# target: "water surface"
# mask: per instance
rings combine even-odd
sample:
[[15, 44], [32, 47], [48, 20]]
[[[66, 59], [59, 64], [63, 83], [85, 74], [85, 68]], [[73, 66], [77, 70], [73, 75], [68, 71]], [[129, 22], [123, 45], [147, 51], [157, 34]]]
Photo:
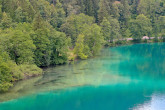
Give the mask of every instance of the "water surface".
[[165, 110], [165, 43], [156, 43], [152, 44], [138, 44], [134, 45], [111, 48], [107, 48], [102, 51], [100, 56], [92, 59], [81, 61], [76, 62], [73, 64], [49, 68], [45, 72], [43, 76], [16, 83], [14, 87], [7, 93], [3, 94], [0, 94], [0, 110], [62, 110], [130, 110]]

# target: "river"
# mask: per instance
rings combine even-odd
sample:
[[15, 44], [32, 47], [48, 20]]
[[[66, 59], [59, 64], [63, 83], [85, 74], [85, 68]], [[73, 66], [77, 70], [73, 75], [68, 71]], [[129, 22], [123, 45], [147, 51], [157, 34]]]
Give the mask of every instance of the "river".
[[51, 67], [45, 70], [42, 76], [18, 82], [15, 85], [10, 91], [6, 93], [0, 94], [0, 110], [165, 110], [165, 43], [152, 43], [148, 44], [138, 44], [126, 46], [107, 48], [102, 50], [100, 56], [88, 60], [78, 61], [73, 64], [69, 64], [55, 67]]

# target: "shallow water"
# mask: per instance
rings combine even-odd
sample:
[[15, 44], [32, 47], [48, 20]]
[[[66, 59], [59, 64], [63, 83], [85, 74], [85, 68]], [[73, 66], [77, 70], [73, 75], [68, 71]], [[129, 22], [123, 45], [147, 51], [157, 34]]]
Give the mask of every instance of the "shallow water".
[[54, 67], [46, 69], [45, 73], [43, 76], [16, 83], [14, 87], [7, 93], [3, 94], [0, 94], [0, 110], [66, 110], [130, 110], [165, 110], [165, 43], [155, 43], [153, 44], [138, 44], [134, 45], [111, 48], [104, 49], [99, 57], [87, 60], [75, 62], [75, 64], [66, 65], [62, 66]]

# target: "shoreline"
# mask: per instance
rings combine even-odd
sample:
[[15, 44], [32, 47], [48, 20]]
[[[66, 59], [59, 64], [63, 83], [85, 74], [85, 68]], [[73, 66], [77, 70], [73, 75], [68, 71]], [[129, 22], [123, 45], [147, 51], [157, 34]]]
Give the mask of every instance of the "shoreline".
[[[9, 90], [12, 88], [14, 87], [15, 83], [22, 81], [24, 81], [30, 79], [39, 77], [43, 75], [45, 70], [49, 68], [54, 68], [58, 66], [64, 66], [65, 65], [74, 63], [76, 61], [82, 61], [84, 60], [80, 59], [75, 58], [74, 60], [68, 60], [68, 62], [63, 64], [57, 65], [53, 65], [46, 67], [40, 67], [38, 68], [42, 69], [43, 73], [42, 71], [42, 74], [35, 75], [29, 76], [24, 79], [18, 80], [13, 82], [13, 87], [12, 86]], [[131, 42], [134, 40], [126, 41], [125, 43], [113, 45], [114, 46], [106, 46], [104, 45], [102, 49], [107, 48], [112, 48], [116, 47], [125, 46], [137, 44], [141, 44], [152, 43], [161, 43], [165, 42], [165, 40], [164, 42], [165, 38], [161, 40], [164, 40], [162, 41], [152, 41], [155, 39], [147, 39], [143, 40], [144, 41], [142, 42]], [[85, 60], [91, 59], [96, 57], [98, 56], [92, 56], [94, 57], [88, 58]], [[7, 90], [6, 92], [2, 92], [3, 93], [9, 92]], [[148, 41], [146, 42], [144, 42], [146, 40]], [[151, 42], [148, 42], [149, 40]], [[1, 92], [0, 93], [1, 95]]]
[[[19, 86], [19, 84], [21, 84], [27, 82], [28, 82], [28, 85], [30, 85], [34, 86], [36, 85], [32, 85], [31, 82], [32, 81], [33, 82], [37, 81], [37, 80], [42, 78], [42, 75], [34, 77], [32, 77], [28, 79], [24, 80], [17, 81], [18, 84], [15, 85], [11, 88], [12, 89], [7, 92], [2, 93], [1, 95], [5, 94], [3, 95], [10, 94], [12, 90], [15, 90], [15, 93], [16, 93], [17, 90], [20, 94], [19, 90], [20, 92], [20, 90], [23, 91], [21, 90], [25, 91], [24, 93], [26, 93], [26, 92], [26, 88], [24, 90], [24, 88], [26, 85], [23, 84], [23, 86]], [[63, 65], [61, 65], [51, 66], [53, 68], [60, 67], [61, 66], [61, 67], [65, 65], [67, 64], [65, 64]], [[39, 88], [34, 89], [37, 90], [35, 91], [29, 91], [30, 94], [32, 92], [36, 92], [38, 90]], [[72, 87], [82, 86], [80, 85], [74, 84], [74, 86]], [[20, 95], [16, 94], [13, 96], [16, 97], [20, 97], [18, 96]], [[57, 91], [58, 89], [60, 87], [57, 87]], [[84, 61], [82, 60], [77, 60], [80, 61]], [[27, 86], [29, 89], [30, 86]], [[0, 101], [0, 102], [4, 102], [5, 101]], [[141, 44], [145, 44], [147, 43], [143, 43]], [[96, 58], [98, 57], [100, 56], [96, 56]], [[55, 85], [53, 86], [57, 86], [59, 85]], [[50, 66], [48, 67], [49, 69], [50, 67]], [[19, 89], [17, 89], [18, 86]], [[47, 89], [48, 91], [50, 90], [48, 89]], [[46, 67], [45, 70], [47, 69]], [[47, 75], [46, 73], [45, 76]], [[41, 89], [42, 91], [42, 88], [39, 89]], [[154, 41], [153, 43], [155, 43]], [[160, 43], [162, 43], [161, 41]], [[139, 42], [138, 44], [140, 44]], [[133, 43], [132, 45], [134, 45]], [[57, 72], [56, 74], [58, 74]], [[16, 86], [16, 90], [15, 88]], [[27, 93], [28, 95], [28, 91]], [[14, 99], [16, 98], [12, 98]]]

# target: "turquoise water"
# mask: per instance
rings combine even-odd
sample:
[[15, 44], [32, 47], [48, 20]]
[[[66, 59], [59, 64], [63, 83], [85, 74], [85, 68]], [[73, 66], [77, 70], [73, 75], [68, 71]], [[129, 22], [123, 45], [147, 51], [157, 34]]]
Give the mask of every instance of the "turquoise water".
[[0, 110], [165, 110], [165, 43], [155, 43], [153, 44], [138, 44], [134, 45], [111, 48], [107, 48], [102, 51], [100, 56], [89, 60], [79, 61], [74, 64], [67, 65], [49, 68], [45, 70], [45, 74], [43, 76], [16, 83], [14, 87], [7, 93], [3, 94], [0, 94]]

